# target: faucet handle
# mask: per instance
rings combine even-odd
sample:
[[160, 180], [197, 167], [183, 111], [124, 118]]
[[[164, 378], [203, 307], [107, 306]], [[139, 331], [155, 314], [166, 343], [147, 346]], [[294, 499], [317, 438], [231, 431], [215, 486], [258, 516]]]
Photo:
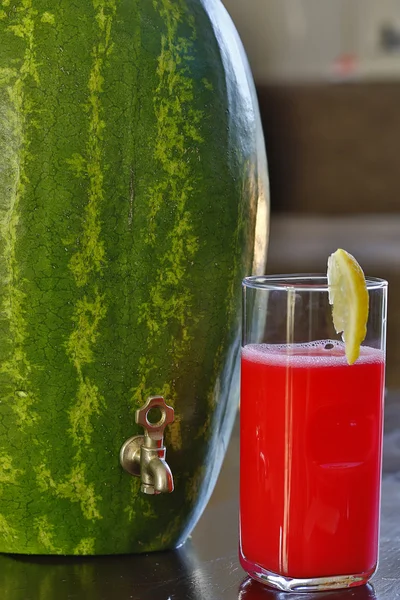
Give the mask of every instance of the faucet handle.
[[[149, 437], [153, 440], [158, 441], [163, 440], [164, 431], [168, 424], [172, 423], [174, 420], [174, 409], [170, 406], [168, 406], [162, 396], [154, 396], [148, 398], [144, 405], [139, 409], [136, 410], [135, 416], [135, 420], [137, 424], [142, 426]], [[149, 419], [149, 414], [152, 410], [159, 408], [161, 415], [158, 421], [154, 422]]]

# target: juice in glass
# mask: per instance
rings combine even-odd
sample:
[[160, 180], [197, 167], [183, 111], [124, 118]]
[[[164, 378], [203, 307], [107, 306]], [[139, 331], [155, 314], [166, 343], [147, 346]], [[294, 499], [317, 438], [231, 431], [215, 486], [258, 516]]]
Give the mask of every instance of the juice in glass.
[[290, 345], [249, 344], [242, 347], [241, 392], [240, 559], [243, 567], [254, 575], [254, 563], [264, 571], [300, 579], [360, 574], [367, 580], [376, 568], [379, 528], [382, 428], [384, 377], [384, 354], [382, 350], [364, 346], [357, 362], [350, 366], [346, 362], [343, 342], [331, 340]]

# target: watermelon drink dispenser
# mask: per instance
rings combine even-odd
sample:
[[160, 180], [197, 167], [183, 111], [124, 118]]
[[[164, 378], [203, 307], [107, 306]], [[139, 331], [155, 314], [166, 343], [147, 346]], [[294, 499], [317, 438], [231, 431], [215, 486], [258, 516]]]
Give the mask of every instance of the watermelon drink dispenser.
[[253, 78], [239, 36], [221, 0], [82, 0], [78, 2], [39, 0], [32, 2], [3, 2], [0, 26], [0, 553], [76, 556], [145, 553], [174, 548], [184, 544], [199, 519], [215, 486], [238, 408], [241, 305], [240, 283], [245, 275], [264, 273], [268, 240], [269, 194], [265, 147]]

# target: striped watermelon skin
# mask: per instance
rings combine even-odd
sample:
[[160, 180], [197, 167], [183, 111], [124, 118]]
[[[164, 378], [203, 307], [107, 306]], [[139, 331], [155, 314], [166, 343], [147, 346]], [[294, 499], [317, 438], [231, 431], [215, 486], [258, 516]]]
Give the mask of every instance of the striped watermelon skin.
[[[267, 180], [261, 130], [250, 76], [234, 30], [219, 0], [85, 0], [75, 3], [65, 0], [3, 0], [0, 9], [0, 324], [0, 552], [47, 554], [101, 554], [143, 552], [173, 547], [183, 542], [201, 514], [218, 474], [237, 405], [237, 362], [241, 278], [265, 260], [266, 232]], [[175, 409], [176, 419], [166, 433], [167, 457], [176, 481], [173, 494], [150, 497], [139, 493], [140, 482], [121, 470], [118, 450], [127, 438], [141, 432], [134, 422], [134, 412], [151, 395], [162, 394]], [[262, 234], [255, 252], [257, 231]]]

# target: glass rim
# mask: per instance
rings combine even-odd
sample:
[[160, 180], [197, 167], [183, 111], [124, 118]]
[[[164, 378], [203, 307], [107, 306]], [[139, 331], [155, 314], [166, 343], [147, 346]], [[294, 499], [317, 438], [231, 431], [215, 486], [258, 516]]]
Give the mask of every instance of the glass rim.
[[[270, 290], [289, 290], [321, 292], [328, 292], [328, 283], [326, 274], [318, 273], [292, 273], [290, 274], [278, 274], [257, 276], [259, 275], [245, 277], [242, 281], [242, 287], [247, 288]], [[368, 291], [384, 289], [388, 286], [388, 282], [383, 279], [374, 277], [366, 276], [366, 286]]]

